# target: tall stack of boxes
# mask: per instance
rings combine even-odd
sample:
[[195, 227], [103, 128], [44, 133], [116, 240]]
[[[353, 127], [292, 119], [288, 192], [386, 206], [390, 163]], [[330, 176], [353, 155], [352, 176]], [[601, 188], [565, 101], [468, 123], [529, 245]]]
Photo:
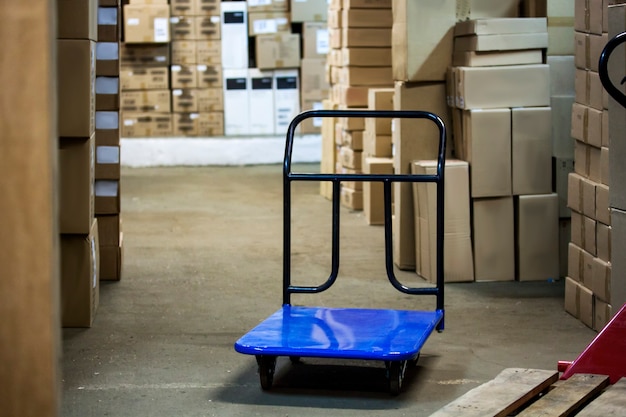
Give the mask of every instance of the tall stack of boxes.
[[456, 25], [454, 47], [456, 65], [450, 72], [455, 117], [456, 155], [470, 162], [473, 216], [475, 279], [480, 281], [515, 280], [521, 281], [559, 279], [558, 230], [558, 196], [552, 192], [552, 118], [550, 104], [550, 83], [549, 66], [543, 63], [542, 51], [548, 47], [547, 18], [502, 18], [470, 20]]
[[99, 304], [99, 264], [100, 256], [98, 234], [98, 223], [94, 214], [95, 199], [94, 194], [94, 184], [96, 129], [96, 43], [98, 31], [97, 19], [98, 7], [97, 1], [80, 1], [66, 0], [57, 2], [58, 28], [57, 48], [59, 164], [59, 212], [61, 279], [61, 322], [64, 327], [91, 327]]
[[[120, 113], [120, 66], [119, 59], [110, 61], [108, 66], [100, 67], [96, 64], [96, 77], [95, 81], [96, 101], [95, 121], [96, 125], [95, 140], [95, 214], [98, 220], [100, 255], [100, 279], [117, 281], [121, 279], [122, 269], [123, 237], [122, 231], [120, 181], [120, 131], [119, 127]], [[98, 41], [95, 48], [103, 46], [119, 52], [121, 38], [121, 6], [117, 0], [100, 0], [98, 10]]]
[[[301, 111], [314, 110], [323, 109], [323, 101], [329, 97], [330, 90], [330, 86], [326, 78], [326, 68], [327, 56], [329, 52], [329, 42], [327, 22], [303, 22], [302, 25], [302, 58], [300, 67], [301, 71]], [[312, 118], [303, 122], [301, 130], [302, 134], [316, 134], [321, 133], [322, 120], [319, 118]]]
[[[611, 228], [615, 219], [619, 225], [624, 190], [609, 188], [609, 178], [611, 184], [619, 187], [622, 161], [615, 159], [613, 146], [623, 140], [625, 114], [621, 106], [608, 97], [599, 80], [598, 63], [601, 52], [610, 36], [625, 31], [624, 6], [612, 6], [610, 19], [608, 1], [576, 1], [575, 16], [576, 76], [575, 80], [576, 102], [572, 108], [572, 136], [575, 140], [574, 172], [569, 175], [568, 204], [571, 209], [571, 242], [569, 246], [569, 263], [566, 281], [565, 309], [588, 326], [600, 330], [611, 316], [611, 305], [622, 305], [626, 300], [623, 281], [617, 278], [612, 279], [612, 261], [620, 262], [610, 254], [619, 252], [619, 226]], [[621, 77], [626, 66], [623, 53], [609, 63], [615, 65], [613, 74]], [[609, 155], [609, 143], [612, 149]]]

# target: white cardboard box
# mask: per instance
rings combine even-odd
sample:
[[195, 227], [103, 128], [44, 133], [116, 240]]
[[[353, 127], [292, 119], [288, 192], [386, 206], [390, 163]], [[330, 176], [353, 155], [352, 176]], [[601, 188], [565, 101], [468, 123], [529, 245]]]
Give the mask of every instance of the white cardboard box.
[[250, 126], [248, 115], [249, 100], [248, 73], [248, 69], [224, 69], [224, 127], [225, 135], [240, 135], [249, 134]]
[[275, 70], [274, 73], [275, 82], [274, 99], [275, 134], [281, 135], [286, 134], [288, 127], [292, 120], [300, 111], [299, 77], [297, 69], [288, 69], [286, 70]]
[[232, 2], [222, 2], [221, 7], [221, 12], [222, 16], [221, 21], [222, 51], [222, 67], [226, 69], [237, 68], [248, 68], [249, 61], [248, 50], [248, 33], [247, 10], [247, 2], [234, 1]]
[[274, 134], [275, 130], [274, 119], [274, 76], [273, 71], [261, 70], [253, 68], [248, 71], [249, 77], [249, 104], [248, 108], [249, 130], [249, 134]]

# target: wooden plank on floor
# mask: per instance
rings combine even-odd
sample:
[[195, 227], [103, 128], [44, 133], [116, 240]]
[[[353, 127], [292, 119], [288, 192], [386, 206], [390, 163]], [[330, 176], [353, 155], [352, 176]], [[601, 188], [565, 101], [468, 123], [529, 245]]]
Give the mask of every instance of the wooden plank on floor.
[[575, 374], [532, 404], [518, 415], [518, 417], [565, 417], [571, 415], [591, 399], [600, 393], [609, 383], [609, 377], [601, 375], [581, 374]]
[[484, 417], [488, 416], [503, 417], [508, 415], [519, 408], [523, 404], [546, 389], [558, 379], [558, 372], [545, 370], [509, 368], [504, 370], [494, 379], [468, 392], [464, 395], [431, 415], [431, 417], [447, 417], [451, 416], [476, 417]]
[[626, 409], [626, 379], [623, 378], [606, 390], [600, 396], [594, 400], [579, 413], [575, 416], [580, 417], [594, 417], [601, 416], [605, 417], [618, 416], [623, 416]]

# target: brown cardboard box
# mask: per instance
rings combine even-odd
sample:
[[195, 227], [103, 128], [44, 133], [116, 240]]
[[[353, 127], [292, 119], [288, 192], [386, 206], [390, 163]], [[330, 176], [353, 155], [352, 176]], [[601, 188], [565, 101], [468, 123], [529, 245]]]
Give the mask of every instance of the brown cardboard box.
[[196, 62], [200, 65], [214, 66], [213, 65], [221, 66], [221, 41], [213, 40], [206, 40], [204, 41], [196, 41], [195, 44]]
[[512, 108], [512, 190], [514, 195], [531, 194], [549, 194], [552, 190], [552, 126], [551, 107], [536, 107], [532, 108]]
[[109, 76], [114, 77], [119, 76], [120, 68], [120, 43], [116, 42], [96, 42], [96, 65], [95, 72], [96, 76]]
[[94, 218], [88, 234], [72, 235], [62, 234], [60, 239], [61, 301], [61, 323], [63, 327], [92, 327], [99, 304], [99, 264], [100, 264], [97, 220]]
[[358, 211], [363, 210], [363, 191], [357, 191], [344, 186], [341, 186], [341, 204], [345, 207], [354, 210]]
[[189, 65], [198, 63], [197, 55], [197, 51], [196, 47], [200, 43], [196, 41], [171, 41], [171, 60], [172, 64], [185, 65]]
[[602, 152], [600, 148], [593, 147], [579, 141], [575, 141], [575, 172], [598, 183], [601, 183], [601, 156]]
[[196, 89], [176, 89], [172, 91], [172, 113], [198, 113], [198, 104], [196, 92]]
[[115, 214], [111, 215], [101, 215], [97, 217], [99, 241], [100, 246], [114, 246], [118, 247], [120, 243], [120, 237], [122, 224], [122, 220], [120, 214]]
[[568, 247], [571, 241], [571, 219], [559, 219], [559, 277], [563, 277], [567, 276], [568, 272]]
[[197, 136], [198, 132], [198, 113], [173, 113], [173, 132], [175, 136], [189, 136], [193, 137]]
[[95, 179], [114, 179], [119, 180], [121, 176], [120, 153], [120, 146], [97, 145], [95, 149]]
[[[384, 203], [383, 196], [384, 194], [382, 182], [368, 182], [363, 183], [364, 214], [367, 224], [372, 225], [380, 225], [384, 224]], [[393, 174], [393, 161], [391, 158], [369, 157], [365, 157], [363, 170], [365, 174]]]
[[326, 81], [324, 76], [325, 72], [325, 59], [309, 58], [304, 58], [301, 62], [301, 94], [303, 99], [316, 99], [320, 100], [327, 97], [329, 93], [330, 87]]
[[334, 102], [342, 106], [351, 107], [363, 107], [367, 106], [367, 99], [369, 87], [365, 86], [349, 86], [340, 84], [336, 84], [331, 87], [332, 92], [331, 94]]
[[605, 302], [605, 301], [595, 298], [594, 313], [594, 330], [599, 332], [604, 329], [613, 316], [611, 304]]
[[545, 31], [544, 33], [519, 33], [491, 35], [468, 35], [454, 38], [454, 52], [465, 51], [502, 51], [532, 49], [543, 49], [548, 47], [548, 35]]
[[209, 113], [199, 113], [197, 121], [198, 125], [198, 136], [201, 137], [224, 136], [224, 123], [223, 112], [211, 112]]
[[585, 268], [585, 254], [589, 256], [593, 259], [593, 257], [582, 249], [570, 241], [568, 244], [568, 267], [567, 276], [574, 280], [578, 282], [584, 282]]
[[592, 286], [591, 289], [596, 297], [606, 302], [611, 302], [611, 264], [598, 258], [593, 258], [592, 266], [593, 270]]
[[[152, 67], [168, 67], [170, 63], [170, 48], [169, 44], [128, 44], [122, 43], [120, 51], [120, 61], [122, 66], [137, 67], [141, 68]], [[172, 42], [172, 54], [174, 44]]]
[[193, 40], [197, 39], [195, 22], [195, 18], [190, 16], [173, 16], [169, 19], [170, 23], [170, 34], [171, 40]]
[[609, 187], [605, 185], [601, 184], [597, 184], [595, 188], [596, 192], [595, 199], [595, 214], [594, 218], [599, 222], [610, 225], [609, 197]]
[[504, 18], [474, 19], [457, 22], [454, 28], [454, 37], [460, 37], [470, 35], [490, 35], [513, 34], [546, 33], [547, 29], [547, 19], [540, 17], [533, 18], [526, 17], [522, 18]]
[[197, 65], [171, 65], [171, 89], [193, 88], [197, 87]]
[[570, 218], [570, 209], [568, 206], [568, 202], [569, 194], [568, 190], [569, 174], [573, 173], [574, 167], [574, 162], [573, 158], [563, 158], [556, 157], [552, 158], [553, 170], [552, 179], [553, 177], [553, 190], [559, 195], [559, 219]]
[[[394, 148], [394, 172], [401, 174], [410, 173], [411, 162], [415, 160], [436, 158], [439, 141], [439, 131], [433, 123], [427, 120], [395, 119], [392, 137]], [[412, 186], [408, 183], [394, 183], [394, 216], [393, 221], [394, 233], [394, 262], [402, 269], [411, 269], [415, 267], [414, 213], [413, 208]], [[433, 112], [441, 117], [445, 125], [449, 126], [450, 119], [446, 102], [445, 83], [410, 84], [396, 81], [394, 95], [394, 110], [420, 109]]]
[[511, 138], [511, 109], [488, 109], [486, 110], [472, 110], [463, 112], [463, 141], [464, 147], [463, 154], [470, 164], [471, 184], [471, 194], [472, 198], [487, 197], [508, 196], [512, 194], [512, 182], [511, 171], [512, 167], [511, 156], [512, 143]]
[[342, 5], [342, 9], [362, 9], [366, 8], [383, 9], [387, 9], [392, 7], [392, 0], [343, 0]]
[[580, 296], [579, 300], [580, 310], [580, 320], [586, 325], [591, 328], [595, 327], [594, 326], [594, 299], [592, 291], [584, 286], [580, 286]]
[[327, 24], [324, 22], [304, 22], [302, 25], [303, 58], [325, 58], [329, 52], [329, 36]]
[[[444, 278], [446, 282], [465, 282], [474, 280], [474, 270], [470, 229], [469, 167], [468, 162], [456, 160], [447, 160], [445, 164], [445, 185], [444, 190], [446, 203], [444, 209]], [[416, 265], [417, 274], [434, 283], [437, 279], [436, 261], [437, 257], [437, 188], [435, 184], [419, 183], [413, 183], [413, 201], [415, 209]], [[435, 175], [437, 171], [437, 161], [433, 160], [413, 161], [411, 166], [413, 174], [424, 175]]]
[[121, 18], [121, 9], [119, 5], [115, 7], [98, 7], [98, 17], [97, 40], [100, 42], [121, 42], [121, 29], [122, 25]]
[[576, 69], [575, 78], [575, 92], [576, 102], [594, 108], [598, 110], [602, 110], [604, 106], [603, 104], [604, 100], [603, 88], [597, 72], [586, 70]]
[[221, 88], [223, 85], [223, 72], [221, 66], [217, 65], [197, 65], [197, 84], [198, 88]]
[[56, 2], [57, 24], [57, 39], [78, 39], [98, 41], [98, 6], [97, 1], [91, 0], [87, 1], [75, 0], [59, 0]]
[[[363, 192], [363, 181], [342, 181], [341, 186], [358, 192]], [[341, 169], [337, 171], [338, 173], [351, 175], [356, 174], [360, 174], [362, 170], [357, 170], [349, 168], [341, 167]]]
[[574, 38], [575, 42], [575, 64], [578, 69], [589, 70], [596, 72], [598, 72], [598, 68], [599, 58], [604, 46], [608, 40], [606, 34], [602, 35], [588, 34], [579, 32], [575, 32]]
[[165, 67], [136, 67], [124, 67], [121, 69], [120, 76], [121, 89], [125, 91], [138, 90], [163, 89], [169, 89], [169, 68]]
[[[300, 125], [300, 133], [305, 134], [317, 134], [321, 133], [321, 129], [323, 120], [320, 117], [306, 118]], [[323, 109], [322, 99], [307, 98], [303, 95], [301, 98], [301, 111], [315, 110], [319, 110]]]
[[571, 234], [572, 242], [594, 256], [596, 255], [596, 221], [588, 217], [574, 211], [572, 211], [571, 216], [572, 223], [571, 224]]
[[95, 125], [95, 42], [88, 40], [57, 40], [57, 73], [58, 107], [58, 134], [62, 137], [89, 137], [94, 133]]
[[362, 170], [362, 164], [361, 151], [357, 151], [353, 149], [346, 146], [342, 146], [340, 151], [341, 161], [343, 167], [358, 170]]
[[[370, 88], [368, 92], [368, 110], [393, 110], [393, 102], [394, 88]], [[387, 118], [369, 118], [365, 120], [365, 130], [369, 130], [374, 138], [379, 134], [388, 136], [391, 135], [391, 119]], [[377, 155], [381, 157], [386, 155]]]
[[[350, 148], [355, 151], [363, 151], [363, 130], [358, 131], [343, 131], [342, 138], [342, 145]], [[354, 186], [350, 188], [355, 188]]]
[[206, 89], [200, 89], [196, 90], [196, 95], [198, 106], [198, 113], [204, 113], [223, 112], [224, 108], [223, 94], [223, 90], [220, 88], [208, 88]]
[[170, 98], [170, 90], [145, 90], [141, 91], [124, 91], [121, 95], [121, 109], [125, 112], [151, 112], [168, 113], [171, 111]]
[[144, 113], [122, 112], [122, 136], [127, 138], [146, 137], [166, 137], [171, 136], [173, 132], [172, 123], [172, 115], [168, 113]]
[[341, 50], [342, 56], [342, 66], [389, 66], [392, 62], [392, 49], [390, 48], [379, 47], [371, 48], [366, 47], [358, 48], [344, 48]]
[[274, 11], [270, 12], [252, 12], [248, 13], [248, 32], [249, 36], [254, 36], [264, 34], [289, 33], [291, 32], [291, 25], [289, 12], [285, 11]]
[[455, 72], [456, 107], [465, 109], [548, 106], [550, 102], [549, 71], [549, 66], [545, 64], [537, 65], [504, 66], [496, 67], [456, 67]]
[[517, 199], [517, 217], [516, 221], [517, 231], [517, 276], [519, 281], [540, 281], [559, 278], [559, 241], [558, 218], [558, 197], [555, 193], [542, 195], [520, 195]]
[[345, 48], [378, 47], [392, 47], [391, 36], [391, 28], [347, 28], [345, 27], [341, 29], [341, 47]]
[[600, 183], [609, 186], [610, 167], [609, 158], [609, 147], [601, 147], [600, 162], [601, 169], [600, 176]]
[[542, 49], [528, 49], [526, 50], [498, 51], [457, 51], [453, 52], [452, 66], [459, 66], [482, 67], [489, 66], [518, 65], [542, 64], [543, 60]]
[[170, 0], [170, 14], [173, 16], [193, 16], [197, 14], [196, 7], [196, 0]]
[[391, 28], [393, 21], [392, 11], [390, 7], [389, 9], [343, 9], [341, 19], [341, 27], [360, 28]]
[[256, 38], [256, 56], [257, 60], [256, 64], [259, 69], [288, 68], [298, 68], [300, 64], [300, 36], [297, 34], [276, 34], [272, 35], [258, 35]]
[[[595, 199], [595, 188], [590, 189], [589, 186], [593, 184], [592, 182], [586, 181], [584, 177], [576, 173], [573, 172], [568, 175], [568, 190], [567, 194], [568, 200], [568, 207], [573, 210], [579, 213], [583, 213], [583, 208], [585, 199], [585, 195], [589, 200], [592, 196]], [[591, 195], [592, 191], [594, 195]]]
[[120, 212], [121, 199], [120, 194], [120, 181], [116, 180], [95, 180], [94, 184], [95, 196], [95, 215], [116, 214]]
[[291, 8], [291, 21], [294, 22], [323, 21], [327, 21], [328, 4], [326, 0], [290, 0]]
[[587, 143], [587, 138], [588, 114], [589, 107], [585, 105], [577, 103], [574, 103], [571, 110], [572, 114], [571, 127], [571, 137], [578, 140]]
[[[195, 7], [197, 15], [203, 15], [203, 16], [219, 14], [220, 10], [220, 0], [196, 0], [196, 3]], [[275, 2], [282, 0], [273, 0]]]
[[601, 34], [603, 30], [603, 0], [575, 0], [575, 17], [574, 26], [575, 30], [582, 32]]
[[578, 304], [579, 294], [578, 296], [580, 284], [571, 278], [566, 276], [565, 281], [565, 286], [564, 307], [565, 311], [570, 314], [576, 318], [579, 318], [580, 315], [579, 310], [579, 302]]
[[123, 233], [120, 233], [119, 241], [120, 241], [119, 245], [113, 246], [100, 246], [100, 281], [120, 281], [122, 276], [123, 254]]
[[560, 0], [558, 1], [552, 0], [546, 3], [546, 14], [548, 18], [548, 22], [549, 45], [547, 50], [547, 54], [552, 56], [557, 55], [565, 56], [566, 55], [574, 55], [574, 15], [575, 9], [572, 0]]
[[600, 222], [596, 223], [596, 256], [606, 262], [611, 262], [611, 226], [606, 225]]
[[342, 67], [339, 74], [339, 83], [347, 85], [360, 86], [376, 86], [380, 85], [391, 84], [393, 80], [392, 77], [392, 68], [390, 67]]
[[475, 281], [515, 281], [515, 259], [514, 210], [512, 197], [494, 198], [472, 199], [473, 211], [473, 238], [475, 274]]
[[211, 16], [194, 16], [195, 31], [196, 39], [199, 40], [216, 40], [221, 39], [221, 18], [217, 15]]
[[95, 110], [118, 110], [120, 106], [120, 81], [119, 77], [101, 77], [96, 77], [95, 83], [96, 105]]
[[389, 158], [387, 157], [392, 157], [393, 152], [392, 143], [392, 135], [383, 135], [374, 133], [370, 130], [364, 130], [364, 138], [363, 153], [365, 156], [380, 157]]
[[95, 139], [93, 135], [88, 139], [60, 139], [58, 152], [59, 184], [58, 202], [59, 206], [59, 233], [78, 234], [87, 234], [92, 226], [94, 215], [94, 165], [93, 167]]
[[[289, 0], [248, 0], [248, 12], [274, 11], [289, 11]], [[215, 0], [218, 5], [219, 7], [219, 0]]]
[[128, 4], [124, 6], [124, 39], [125, 43], [165, 43], [170, 42], [170, 25], [169, 21], [170, 15], [170, 9], [168, 4]]
[[120, 129], [119, 120], [120, 114], [119, 109], [115, 111], [96, 111], [95, 118], [95, 125], [96, 129], [95, 132], [96, 142], [101, 143], [105, 142], [113, 144], [119, 144], [120, 140]]

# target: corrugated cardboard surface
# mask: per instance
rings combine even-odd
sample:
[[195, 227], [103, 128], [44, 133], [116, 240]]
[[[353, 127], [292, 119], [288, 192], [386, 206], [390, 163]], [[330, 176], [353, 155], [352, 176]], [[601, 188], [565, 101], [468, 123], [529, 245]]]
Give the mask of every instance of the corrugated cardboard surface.
[[514, 195], [531, 194], [546, 194], [552, 192], [552, 124], [551, 107], [537, 107], [533, 108], [512, 108], [512, 191]]
[[57, 22], [57, 39], [86, 39], [98, 41], [98, 2], [94, 0], [87, 1], [81, 0], [56, 0]]
[[558, 218], [558, 197], [555, 193], [545, 195], [526, 195], [517, 197], [516, 223], [517, 227], [517, 273], [519, 281], [540, 281], [559, 278], [559, 241]]
[[[383, 184], [380, 182], [372, 182], [368, 181], [363, 183], [364, 212], [367, 223], [371, 225], [380, 225], [384, 224]], [[391, 158], [369, 157], [364, 158], [364, 173], [369, 174], [393, 174], [393, 161]]]
[[87, 139], [73, 138], [60, 140], [58, 153], [59, 165], [59, 188], [58, 192], [59, 214], [59, 228], [61, 233], [88, 234], [92, 226], [94, 215], [94, 173], [95, 151], [95, 138], [93, 134], [92, 137]]
[[475, 281], [515, 281], [515, 257], [514, 212], [513, 197], [501, 197], [499, 198], [491, 198], [473, 199], [473, 232], [475, 275]]
[[170, 41], [170, 24], [169, 20], [170, 14], [170, 6], [167, 4], [128, 4], [123, 7], [124, 13], [124, 39], [126, 43], [165, 43]]

